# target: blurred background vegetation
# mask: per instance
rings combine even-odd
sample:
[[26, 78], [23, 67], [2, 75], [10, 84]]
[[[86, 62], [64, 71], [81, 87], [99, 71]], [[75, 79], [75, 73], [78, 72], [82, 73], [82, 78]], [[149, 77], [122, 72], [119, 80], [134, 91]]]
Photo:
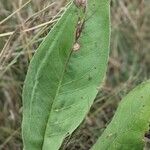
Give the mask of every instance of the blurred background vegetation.
[[[106, 78], [102, 88], [100, 90], [90, 111], [86, 118], [77, 130], [70, 136], [66, 138], [61, 148], [63, 150], [88, 150], [103, 131], [112, 118], [120, 100], [125, 95], [138, 84], [150, 77], [150, 0], [111, 0], [111, 19], [112, 23], [111, 42], [111, 50], [108, 69]], [[22, 150], [21, 129], [22, 107], [22, 103], [21, 98], [22, 88], [29, 63], [36, 49], [42, 40], [61, 15], [65, 8], [66, 0], [0, 0], [0, 150]]]

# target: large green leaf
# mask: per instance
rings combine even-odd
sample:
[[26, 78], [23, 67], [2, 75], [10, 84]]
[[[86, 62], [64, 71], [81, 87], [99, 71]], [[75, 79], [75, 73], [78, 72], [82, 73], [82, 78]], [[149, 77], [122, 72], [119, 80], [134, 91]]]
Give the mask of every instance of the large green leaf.
[[[108, 0], [93, 0], [88, 2], [88, 6], [86, 12], [83, 12], [81, 8], [77, 7], [72, 3], [65, 13], [46, 38], [42, 43], [38, 49], [30, 64], [25, 83], [23, 93], [23, 121], [22, 125], [24, 146], [24, 150], [56, 150], [60, 147], [63, 140], [67, 135], [71, 134], [82, 121], [89, 109], [98, 91], [97, 89], [102, 81], [105, 75], [109, 51], [109, 4]], [[83, 30], [78, 40], [76, 38], [76, 30], [79, 17], [81, 21], [85, 19]], [[74, 43], [78, 41], [78, 45]]]
[[108, 126], [102, 135], [92, 149], [93, 150], [143, 150], [145, 142], [145, 135], [149, 132], [150, 128], [150, 80], [144, 83], [143, 83], [130, 92], [121, 102], [117, 111], [112, 121]]

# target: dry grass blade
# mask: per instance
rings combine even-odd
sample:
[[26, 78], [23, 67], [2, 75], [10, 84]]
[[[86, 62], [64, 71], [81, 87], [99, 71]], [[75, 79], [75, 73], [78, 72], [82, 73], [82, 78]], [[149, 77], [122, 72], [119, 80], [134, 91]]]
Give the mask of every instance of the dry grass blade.
[[[22, 53], [18, 53], [12, 61], [3, 69], [3, 67], [7, 59], [10, 55], [11, 51], [8, 52], [8, 51], [10, 47], [11, 41], [13, 41], [13, 39], [16, 35], [16, 33], [20, 33], [19, 34], [21, 33], [19, 32], [21, 27], [19, 27], [13, 32], [9, 32], [9, 34], [6, 34], [11, 36], [9, 38], [2, 50], [0, 54], [0, 62], [1, 66], [0, 70], [1, 68], [0, 79], [6, 71], [15, 63], [16, 63], [17, 60]], [[61, 15], [60, 15], [62, 11], [61, 9], [54, 17], [53, 15], [53, 19], [50, 19], [52, 20], [46, 22], [39, 25], [37, 25], [33, 27], [23, 30], [22, 33], [24, 33], [34, 30], [44, 27], [45, 28], [41, 29], [42, 30], [38, 32], [32, 40], [28, 42], [26, 46], [24, 47], [22, 51], [24, 51], [27, 47], [28, 49], [28, 46], [32, 44], [37, 37], [43, 33], [43, 30], [44, 32], [47, 26], [48, 25], [52, 24], [58, 21], [58, 20]], [[25, 22], [29, 20], [27, 18], [27, 20]]]
[[0, 26], [1, 25], [9, 19], [19, 11], [22, 9], [32, 1], [30, 0], [24, 4], [10, 15], [0, 22]]
[[41, 10], [36, 13], [35, 13], [26, 20], [26, 22], [33, 18], [33, 17], [37, 16], [41, 13], [48, 9], [48, 8], [53, 6], [57, 3], [55, 2], [54, 2], [49, 5], [45, 7]]
[[[5, 60], [9, 55], [9, 53], [6, 52], [8, 51], [10, 46], [11, 42], [18, 32], [18, 30], [17, 28], [15, 32], [13, 32], [13, 33], [9, 38], [5, 45], [4, 46], [1, 52], [0, 53], [0, 65], [3, 66], [5, 62], [4, 58]], [[8, 54], [6, 55], [5, 56], [6, 53]]]
[[3, 149], [8, 142], [13, 138], [15, 138], [13, 137], [17, 134], [19, 134], [19, 132], [20, 128], [16, 130], [3, 142], [4, 143], [0, 145], [0, 149]]
[[[55, 20], [51, 20], [47, 22], [45, 22], [43, 23], [30, 28], [24, 30], [21, 32], [25, 32], [23, 33], [35, 30], [47, 25], [54, 23], [58, 21], [58, 19], [53, 19]], [[10, 32], [0, 34], [0, 38], [1, 37], [9, 36], [14, 34], [14, 31]]]

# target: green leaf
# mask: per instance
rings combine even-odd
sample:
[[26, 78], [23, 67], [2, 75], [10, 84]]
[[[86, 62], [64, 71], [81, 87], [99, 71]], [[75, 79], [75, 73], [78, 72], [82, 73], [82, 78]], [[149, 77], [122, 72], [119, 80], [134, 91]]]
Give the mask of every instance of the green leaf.
[[150, 80], [138, 86], [127, 95], [121, 102], [118, 108], [112, 121], [108, 126], [102, 135], [92, 149], [93, 150], [143, 150], [145, 142], [145, 135], [148, 131], [149, 133], [150, 125]]
[[[109, 50], [109, 2], [105, 0], [95, 0], [91, 1], [88, 1], [88, 6], [86, 12], [83, 12], [83, 9], [77, 7], [72, 3], [65, 13], [46, 38], [42, 43], [38, 49], [30, 64], [23, 90], [23, 121], [22, 125], [24, 148], [26, 150], [57, 150], [61, 146], [63, 139], [74, 131], [84, 118], [90, 107], [98, 91], [97, 89], [102, 81], [106, 72]], [[76, 31], [79, 17], [81, 21], [85, 18], [85, 22], [79, 39], [76, 38]], [[79, 47], [76, 51], [74, 50], [75, 44]]]

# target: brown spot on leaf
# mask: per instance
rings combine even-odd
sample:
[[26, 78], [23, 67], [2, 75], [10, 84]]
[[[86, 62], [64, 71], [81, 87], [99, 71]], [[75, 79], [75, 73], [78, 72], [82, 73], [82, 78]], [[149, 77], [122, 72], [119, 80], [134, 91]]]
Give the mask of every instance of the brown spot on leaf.
[[81, 48], [80, 47], [79, 43], [75, 43], [73, 47], [73, 51], [77, 51]]

